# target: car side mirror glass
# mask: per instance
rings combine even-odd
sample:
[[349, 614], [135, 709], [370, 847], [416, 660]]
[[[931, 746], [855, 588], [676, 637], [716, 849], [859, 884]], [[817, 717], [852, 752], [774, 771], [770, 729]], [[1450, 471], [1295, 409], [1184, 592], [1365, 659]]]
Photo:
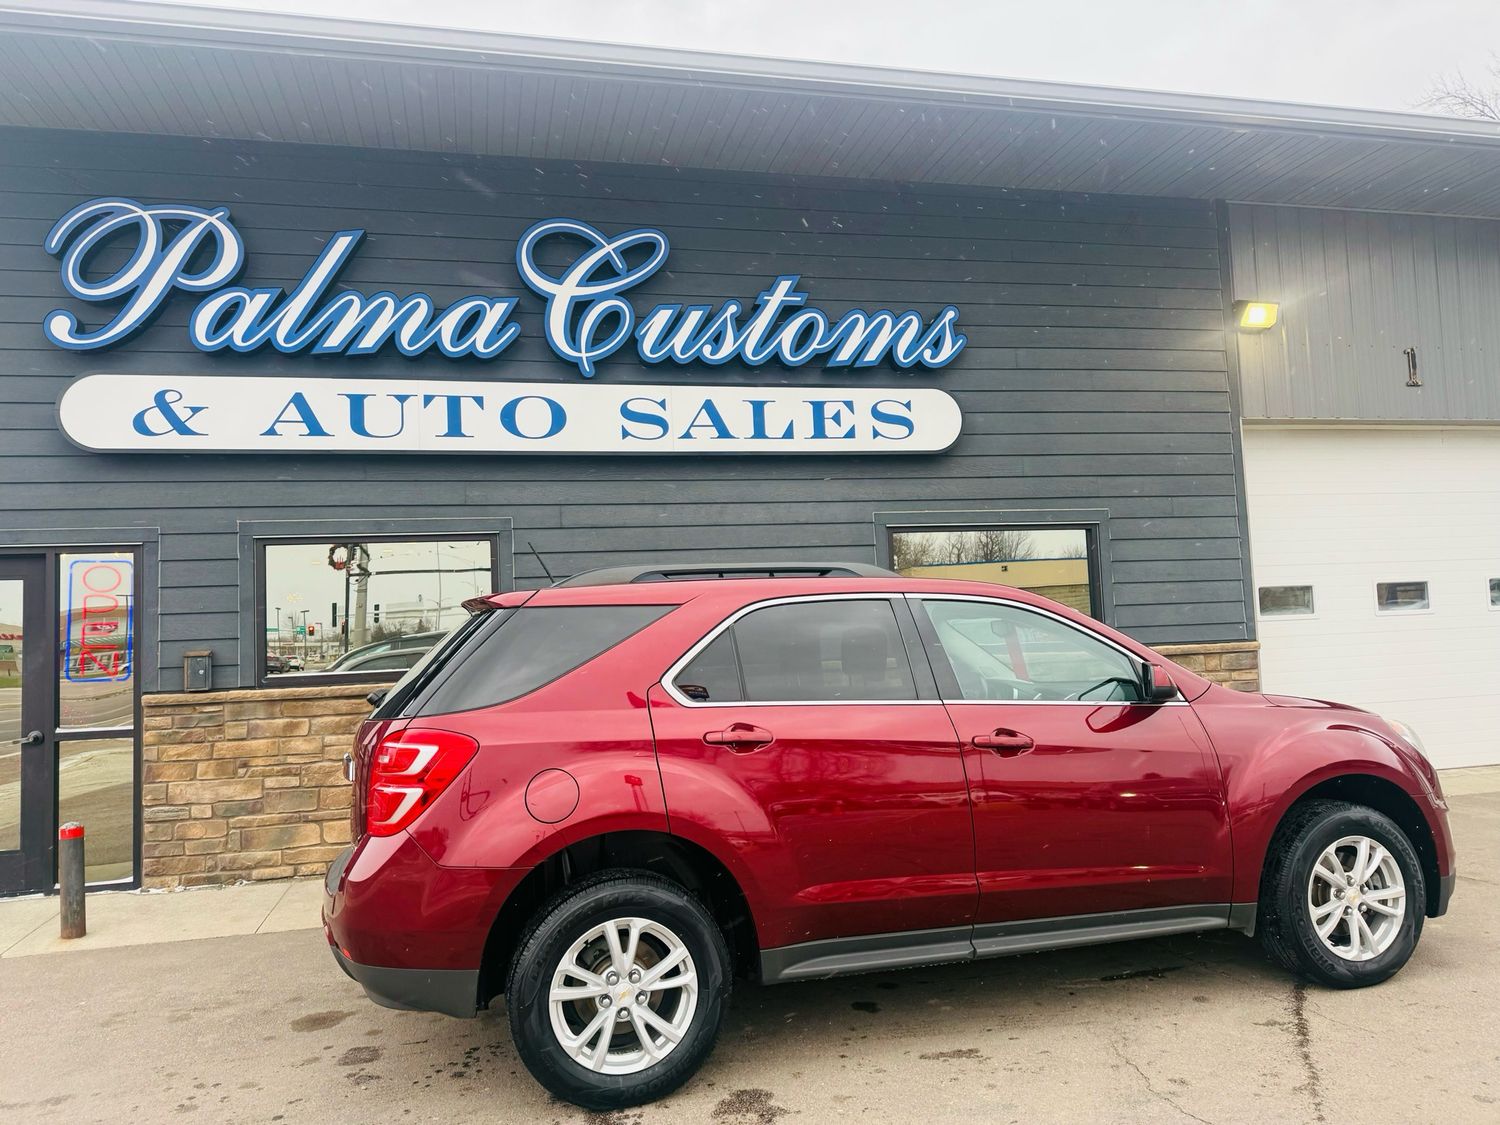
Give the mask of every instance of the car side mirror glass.
[[1153, 702], [1163, 702], [1179, 698], [1180, 694], [1179, 689], [1164, 666], [1147, 662], [1144, 666], [1143, 683], [1143, 694], [1146, 701]]
[[385, 699], [389, 690], [387, 687], [369, 692], [366, 697], [367, 702], [374, 706], [378, 707]]

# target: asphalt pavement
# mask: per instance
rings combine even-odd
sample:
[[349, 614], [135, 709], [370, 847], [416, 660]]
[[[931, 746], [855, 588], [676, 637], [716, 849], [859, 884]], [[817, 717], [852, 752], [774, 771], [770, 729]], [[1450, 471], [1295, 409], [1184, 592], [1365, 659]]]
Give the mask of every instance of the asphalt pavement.
[[0, 1120], [87, 1122], [589, 1122], [593, 1125], [785, 1125], [844, 1120], [919, 1122], [1500, 1122], [1500, 901], [1493, 861], [1500, 856], [1500, 791], [1453, 798], [1461, 875], [1451, 914], [1428, 925], [1415, 959], [1397, 978], [1378, 988], [1341, 993], [1298, 983], [1263, 960], [1255, 941], [1224, 932], [774, 988], [744, 987], [737, 993], [716, 1054], [687, 1088], [657, 1105], [611, 1114], [586, 1114], [544, 1095], [515, 1057], [501, 1011], [469, 1022], [377, 1008], [335, 968], [317, 929], [0, 959]]

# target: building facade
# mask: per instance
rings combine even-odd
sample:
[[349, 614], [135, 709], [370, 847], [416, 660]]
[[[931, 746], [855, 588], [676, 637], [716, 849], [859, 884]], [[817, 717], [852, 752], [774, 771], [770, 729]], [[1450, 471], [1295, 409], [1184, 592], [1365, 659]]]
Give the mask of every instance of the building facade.
[[[56, 823], [86, 822], [92, 882], [168, 887], [317, 873], [347, 841], [349, 792], [340, 761], [372, 689], [401, 675], [479, 592], [533, 586], [600, 565], [850, 561], [1041, 588], [1237, 689], [1260, 688], [1256, 600], [1281, 691], [1317, 677], [1295, 663], [1305, 584], [1322, 616], [1334, 600], [1291, 520], [1296, 480], [1338, 488], [1331, 464], [1399, 464], [1401, 441], [1444, 450], [1449, 481], [1487, 436], [1446, 423], [1494, 421], [1476, 304], [1427, 288], [1420, 263], [1402, 285], [1313, 277], [1287, 247], [1342, 236], [1411, 256], [1415, 242], [1477, 247], [1460, 267], [1500, 277], [1486, 222], [1371, 217], [1359, 162], [1390, 158], [1379, 146], [1440, 144], [1404, 118], [1371, 150], [1360, 125], [1270, 118], [1247, 129], [1243, 111], [1208, 101], [1099, 110], [1097, 95], [958, 91], [922, 119], [901, 116], [925, 99], [890, 76], [768, 73], [761, 84], [698, 59], [689, 89], [661, 58], [537, 62], [512, 46], [393, 45], [387, 58], [333, 37], [311, 54], [273, 28], [160, 28], [153, 39], [52, 10], [14, 17], [0, 32], [11, 66], [0, 80], [0, 382], [5, 398], [0, 516], [0, 893], [50, 888]], [[1361, 389], [1411, 347], [1468, 351], [1462, 394], [1433, 378], [1425, 402]], [[1266, 152], [1322, 153], [1324, 211], [1281, 208], [1312, 189], [1269, 173]], [[1428, 581], [1416, 550], [1373, 567], [1383, 587]], [[1242, 301], [1280, 303], [1279, 324], [1251, 335], [1238, 327]], [[104, 44], [114, 67], [104, 79], [78, 64], [76, 35]], [[1462, 138], [1482, 175], [1498, 170], [1489, 139]], [[1422, 207], [1421, 184], [1392, 181], [1392, 204]], [[1356, 702], [1378, 702], [1387, 685], [1347, 679]], [[1348, 422], [1436, 424], [1434, 430], [1347, 430]], [[1386, 313], [1429, 300], [1410, 332]]]

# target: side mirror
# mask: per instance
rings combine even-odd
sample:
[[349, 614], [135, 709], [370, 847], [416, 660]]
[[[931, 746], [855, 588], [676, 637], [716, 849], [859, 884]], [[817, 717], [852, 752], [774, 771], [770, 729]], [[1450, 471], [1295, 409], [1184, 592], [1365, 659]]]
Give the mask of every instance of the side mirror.
[[389, 690], [388, 687], [374, 690], [367, 694], [366, 699], [372, 706], [377, 707], [385, 700]]
[[1144, 664], [1143, 685], [1144, 699], [1149, 702], [1163, 702], [1172, 700], [1180, 697], [1179, 689], [1164, 666], [1153, 663]]

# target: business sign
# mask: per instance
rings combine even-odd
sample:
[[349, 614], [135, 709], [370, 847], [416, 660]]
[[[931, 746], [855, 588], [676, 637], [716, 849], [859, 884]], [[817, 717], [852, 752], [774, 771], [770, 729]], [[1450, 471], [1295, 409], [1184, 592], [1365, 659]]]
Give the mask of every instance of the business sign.
[[727, 388], [714, 386], [436, 381], [409, 379], [330, 378], [324, 379], [100, 374], [83, 377], [66, 390], [58, 407], [61, 426], [74, 441], [88, 449], [118, 451], [589, 453], [766, 453], [937, 452], [951, 445], [960, 432], [960, 411], [949, 394], [930, 388]]
[[65, 609], [66, 621], [62, 669], [65, 680], [74, 682], [125, 681], [132, 676], [133, 632], [133, 561], [127, 557], [75, 558], [70, 561], [66, 578]]
[[[386, 380], [94, 375], [69, 388], [59, 408], [64, 431], [79, 444], [100, 450], [394, 450], [602, 452], [934, 451], [958, 437], [958, 408], [941, 390], [755, 388], [446, 382]], [[174, 293], [199, 299], [188, 320], [188, 339], [199, 350], [359, 357], [390, 348], [403, 355], [494, 361], [519, 337], [518, 297], [472, 293], [441, 307], [427, 294], [365, 293], [337, 282], [366, 232], [336, 231], [295, 288], [233, 285], [247, 258], [245, 243], [226, 206], [150, 205], [110, 196], [81, 204], [55, 223], [44, 246], [61, 260], [62, 285], [77, 299], [111, 306], [92, 327], [70, 310], [54, 310], [43, 319], [44, 335], [59, 348], [83, 352], [106, 349], [144, 331]], [[748, 306], [732, 298], [719, 305], [660, 303], [641, 314], [624, 294], [664, 268], [671, 248], [663, 232], [645, 227], [611, 236], [578, 219], [554, 218], [535, 224], [520, 237], [515, 255], [519, 277], [541, 299], [544, 336], [550, 351], [588, 380], [603, 361], [628, 347], [640, 364], [797, 368], [814, 362], [831, 371], [940, 369], [953, 361], [967, 345], [951, 304], [929, 320], [913, 310], [851, 309], [836, 316], [810, 304], [796, 273], [777, 276]]]

